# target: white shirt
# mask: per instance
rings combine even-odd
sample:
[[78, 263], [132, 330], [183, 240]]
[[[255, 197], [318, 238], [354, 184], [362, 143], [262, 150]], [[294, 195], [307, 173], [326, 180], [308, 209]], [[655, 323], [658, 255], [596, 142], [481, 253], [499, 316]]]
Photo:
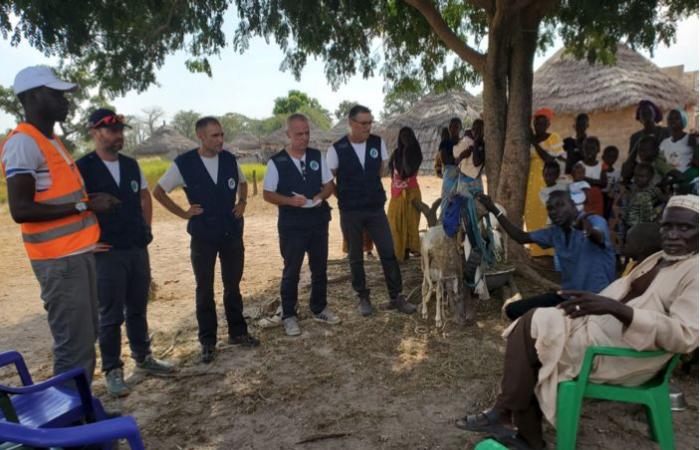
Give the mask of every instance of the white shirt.
[[[100, 159], [105, 165], [115, 182], [117, 186], [120, 186], [120, 169], [119, 160], [111, 161], [104, 160]], [[143, 172], [139, 165], [140, 177], [140, 189], [142, 190], [148, 188], [148, 183]]]
[[689, 168], [693, 155], [693, 149], [688, 144], [689, 135], [686, 133], [684, 137], [675, 142], [669, 137], [663, 140], [660, 145], [661, 152], [665, 159], [673, 168], [683, 172]]
[[[326, 159], [328, 168], [332, 171], [337, 169], [339, 164], [337, 153], [334, 146], [331, 144], [326, 153]], [[366, 141], [361, 143], [355, 143], [350, 141], [351, 144], [363, 169], [364, 169], [365, 165], [366, 145]], [[385, 142], [381, 138], [381, 147], [380, 152], [382, 161], [388, 160], [389, 158]]]
[[582, 162], [582, 164], [585, 169], [585, 177], [591, 179], [598, 180], [601, 178], [602, 168], [602, 162], [597, 162], [595, 166], [590, 166]]
[[569, 185], [569, 189], [570, 195], [576, 206], [579, 212], [583, 211], [587, 196], [585, 190], [592, 188], [589, 183], [585, 181], [579, 181], [577, 182], [573, 182]]
[[552, 186], [546, 186], [541, 189], [539, 195], [541, 201], [546, 207], [549, 197], [552, 192], [559, 191], [565, 191], [565, 192], [569, 190], [569, 183], [560, 181], [558, 181]]
[[[267, 164], [266, 172], [263, 181], [263, 191], [276, 192], [279, 181], [279, 174], [275, 163], [270, 159]], [[329, 169], [325, 158], [321, 157], [321, 162], [320, 167], [322, 179], [322, 184], [326, 184], [333, 180], [333, 176]], [[301, 162], [304, 162], [307, 171], [314, 170], [306, 164], [306, 153], [299, 159], [298, 159], [289, 154], [290, 158], [296, 167], [300, 174], [304, 175], [301, 166]]]
[[[187, 187], [176, 163], [172, 163], [170, 167], [158, 182], [158, 183], [164, 191], [168, 193], [180, 186]], [[200, 155], [199, 156], [215, 185], [218, 180], [219, 154], [213, 157], [204, 157]], [[244, 173], [242, 172], [241, 165], [237, 163], [238, 171], [238, 184], [247, 182]]]
[[[38, 193], [49, 189], [52, 184], [50, 173], [44, 156], [36, 142], [33, 138], [26, 134], [22, 133], [16, 133], [5, 142], [2, 155], [2, 161], [5, 168], [7, 178], [21, 174], [27, 174], [32, 175], [35, 179], [35, 188]], [[70, 162], [70, 158], [63, 150], [56, 140], [50, 139], [51, 143], [67, 162]]]
[[[460, 172], [465, 175], [472, 178], [477, 178], [480, 172], [481, 166], [476, 166], [473, 161], [473, 151], [470, 156], [462, 159], [459, 163]], [[459, 155], [470, 147], [474, 145], [474, 141], [468, 136], [464, 136], [458, 143], [453, 146], [453, 155], [456, 161], [459, 157]]]

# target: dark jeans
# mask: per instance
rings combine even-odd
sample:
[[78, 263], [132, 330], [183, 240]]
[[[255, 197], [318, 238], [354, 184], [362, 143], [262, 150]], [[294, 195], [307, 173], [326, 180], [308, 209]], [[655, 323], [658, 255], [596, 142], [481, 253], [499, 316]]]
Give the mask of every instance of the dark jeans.
[[121, 330], [122, 324], [126, 321], [126, 332], [131, 350], [131, 357], [141, 363], [151, 352], [151, 342], [148, 336], [148, 322], [146, 318], [146, 305], [148, 301], [148, 292], [151, 282], [151, 269], [148, 258], [148, 251], [144, 248], [132, 248], [130, 249], [113, 249], [109, 251], [95, 254], [95, 261], [97, 265], [97, 289], [100, 308], [100, 352], [102, 356], [102, 372], [108, 372], [124, 365], [121, 359], [122, 343]]
[[366, 286], [363, 255], [363, 230], [367, 231], [371, 237], [377, 249], [382, 266], [390, 298], [394, 299], [402, 292], [402, 281], [400, 269], [395, 255], [389, 223], [383, 209], [376, 210], [340, 211], [341, 227], [348, 246], [353, 289], [355, 290], [359, 297], [369, 297], [369, 290]]
[[310, 310], [316, 315], [325, 309], [327, 302], [327, 270], [328, 248], [328, 223], [314, 227], [300, 228], [289, 228], [279, 227], [280, 250], [284, 261], [284, 266], [280, 291], [283, 313], [283, 318], [295, 316], [298, 299], [298, 286], [300, 272], [304, 257], [308, 252], [308, 260], [311, 276]]
[[199, 330], [199, 340], [202, 345], [215, 345], [217, 340], [217, 318], [216, 305], [214, 299], [214, 275], [217, 253], [221, 266], [221, 274], [224, 290], [223, 299], [228, 328], [229, 337], [235, 337], [247, 334], [247, 327], [243, 314], [243, 305], [240, 290], [240, 282], [242, 277], [244, 264], [244, 249], [242, 237], [235, 237], [217, 245], [200, 239], [192, 238], [191, 243], [191, 258], [196, 284], [196, 312]]
[[148, 252], [140, 247], [130, 249], [115, 249], [95, 254], [99, 307], [99, 343], [102, 359], [102, 370], [106, 372], [124, 366], [121, 357], [121, 325], [126, 322], [126, 330], [132, 356], [137, 362], [141, 362], [151, 353], [147, 319], [147, 303], [151, 277]]
[[509, 304], [505, 309], [505, 314], [510, 320], [514, 320], [522, 316], [529, 311], [536, 308], [553, 307], [564, 301], [564, 298], [555, 293], [547, 293], [523, 299]]
[[534, 310], [531, 310], [524, 315], [511, 332], [507, 339], [506, 350], [504, 360], [504, 370], [501, 385], [501, 391], [493, 408], [510, 415], [521, 436], [534, 448], [542, 448], [544, 443], [542, 437], [542, 413], [534, 391], [538, 378], [538, 373], [541, 366], [535, 347], [535, 341], [531, 336], [531, 321]]

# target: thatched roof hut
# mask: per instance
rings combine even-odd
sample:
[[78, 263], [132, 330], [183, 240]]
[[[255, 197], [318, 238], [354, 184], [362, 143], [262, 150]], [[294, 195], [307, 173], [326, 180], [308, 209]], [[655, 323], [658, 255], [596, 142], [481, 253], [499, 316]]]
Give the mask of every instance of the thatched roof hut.
[[422, 171], [432, 171], [434, 161], [440, 142], [442, 129], [447, 126], [451, 118], [458, 117], [468, 124], [480, 116], [480, 102], [473, 96], [467, 92], [461, 91], [451, 91], [442, 93], [431, 93], [425, 96], [406, 112], [389, 118], [376, 130], [385, 140], [389, 153], [396, 145], [399, 130], [405, 126], [412, 127], [421, 146], [423, 157]]
[[696, 101], [696, 96], [680, 81], [664, 72], [643, 56], [623, 44], [617, 46], [617, 59], [614, 65], [590, 64], [585, 60], [577, 60], [561, 48], [534, 73], [533, 90], [533, 109], [548, 107], [556, 112], [551, 129], [564, 137], [572, 134], [575, 115], [586, 112], [590, 118], [589, 135], [598, 136], [603, 146], [616, 145], [624, 154], [627, 150], [629, 136], [641, 127], [634, 119], [636, 106], [640, 100], [647, 99], [652, 101], [665, 111], [678, 106], [691, 110]]
[[[260, 139], [261, 148], [261, 152], [265, 161], [271, 156], [287, 145], [289, 141], [286, 133], [287, 131], [286, 126], [283, 126]], [[320, 127], [311, 121], [309, 121], [310, 133], [310, 138], [309, 147], [316, 148], [320, 150], [325, 151], [331, 142], [328, 136], [327, 132], [323, 131]]]
[[151, 136], [133, 150], [133, 154], [138, 157], [144, 157], [159, 156], [172, 159], [184, 152], [198, 147], [200, 145], [187, 138], [171, 127], [164, 125], [154, 131]]
[[241, 151], [258, 150], [261, 148], [260, 139], [259, 137], [247, 132], [243, 132], [236, 135], [232, 141], [226, 145], [234, 151]]

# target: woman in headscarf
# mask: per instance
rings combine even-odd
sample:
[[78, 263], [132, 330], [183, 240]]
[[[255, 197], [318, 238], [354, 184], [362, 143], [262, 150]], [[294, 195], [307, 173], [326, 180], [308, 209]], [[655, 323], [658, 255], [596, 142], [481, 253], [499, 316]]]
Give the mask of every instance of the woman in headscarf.
[[[546, 208], [539, 199], [540, 191], [546, 186], [542, 175], [545, 162], [554, 161], [560, 164], [562, 175], [565, 171], [565, 154], [560, 136], [556, 133], [547, 131], [555, 114], [550, 108], [542, 108], [534, 112], [533, 125], [534, 131], [531, 138], [530, 163], [527, 188], [524, 219], [528, 231], [533, 231], [546, 227], [548, 217]], [[531, 256], [553, 256], [552, 249], [544, 250], [532, 243], [530, 250]]]
[[388, 165], [392, 177], [391, 190], [391, 198], [388, 209], [388, 218], [393, 239], [396, 258], [400, 261], [407, 259], [409, 252], [417, 254], [420, 252], [420, 240], [418, 232], [420, 217], [420, 211], [414, 206], [414, 202], [421, 203], [421, 194], [417, 179], [418, 171], [422, 162], [422, 154], [420, 146], [411, 127], [404, 127], [399, 131], [397, 146], [390, 157]]

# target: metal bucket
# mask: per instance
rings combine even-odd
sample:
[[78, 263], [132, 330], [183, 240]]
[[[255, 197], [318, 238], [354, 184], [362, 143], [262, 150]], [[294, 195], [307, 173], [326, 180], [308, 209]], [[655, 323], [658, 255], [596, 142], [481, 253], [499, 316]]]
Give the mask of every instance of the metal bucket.
[[509, 280], [512, 276], [515, 271], [515, 267], [509, 267], [496, 271], [487, 271], [486, 276], [486, 282], [488, 290], [490, 291], [498, 289], [504, 286]]

